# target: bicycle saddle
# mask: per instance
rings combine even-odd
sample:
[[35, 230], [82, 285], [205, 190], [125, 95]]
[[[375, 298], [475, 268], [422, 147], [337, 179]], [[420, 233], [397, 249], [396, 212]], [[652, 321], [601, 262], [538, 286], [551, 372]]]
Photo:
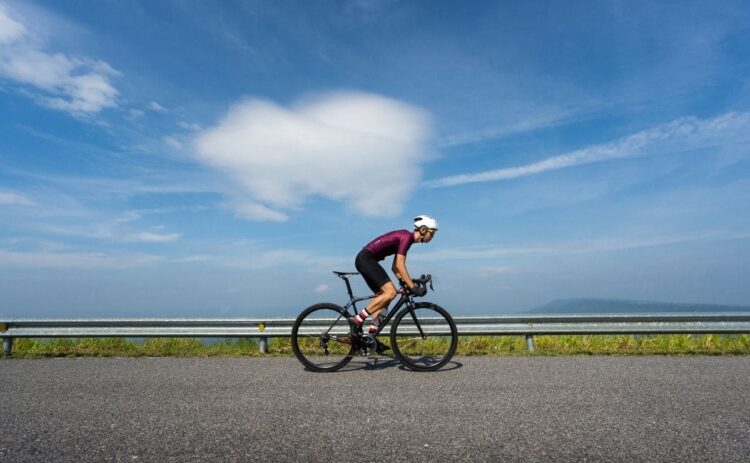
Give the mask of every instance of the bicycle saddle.
[[355, 275], [359, 275], [359, 273], [357, 272], [342, 272], [334, 271], [332, 272], [341, 278], [346, 278], [349, 276]]

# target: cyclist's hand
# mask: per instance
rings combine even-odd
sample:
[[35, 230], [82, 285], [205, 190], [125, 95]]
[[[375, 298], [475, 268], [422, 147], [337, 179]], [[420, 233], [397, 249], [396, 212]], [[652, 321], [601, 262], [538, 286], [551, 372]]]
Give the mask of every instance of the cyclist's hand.
[[425, 296], [427, 292], [427, 288], [423, 286], [417, 285], [416, 285], [411, 288], [410, 287], [410, 292], [414, 295], [420, 297]]

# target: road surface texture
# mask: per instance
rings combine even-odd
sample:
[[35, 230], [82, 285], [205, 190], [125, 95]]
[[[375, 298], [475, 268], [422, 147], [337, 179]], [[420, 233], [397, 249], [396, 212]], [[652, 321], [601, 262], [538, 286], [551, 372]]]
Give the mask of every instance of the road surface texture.
[[352, 363], [343, 371], [327, 375], [304, 371], [294, 358], [153, 358], [0, 360], [0, 462], [40, 461], [324, 461], [626, 461], [705, 462], [750, 461], [750, 357], [605, 357], [459, 357], [443, 371], [417, 374], [403, 369], [392, 359]]

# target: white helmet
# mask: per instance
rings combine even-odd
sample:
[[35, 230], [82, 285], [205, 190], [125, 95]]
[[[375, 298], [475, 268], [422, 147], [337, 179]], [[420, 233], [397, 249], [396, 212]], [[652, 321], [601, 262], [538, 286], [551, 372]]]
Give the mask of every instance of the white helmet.
[[425, 215], [421, 215], [413, 218], [414, 224], [414, 228], [417, 229], [423, 226], [429, 229], [436, 230], [438, 229], [438, 225], [437, 221], [433, 218], [429, 216]]

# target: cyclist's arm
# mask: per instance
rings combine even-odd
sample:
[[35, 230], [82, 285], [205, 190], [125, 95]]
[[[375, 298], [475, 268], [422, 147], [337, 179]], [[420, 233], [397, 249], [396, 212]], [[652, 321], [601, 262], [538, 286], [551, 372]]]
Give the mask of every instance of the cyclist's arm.
[[412, 288], [415, 285], [409, 274], [406, 268], [406, 256], [401, 254], [397, 254], [394, 258], [392, 269], [398, 278], [402, 279], [406, 284], [408, 288]]

